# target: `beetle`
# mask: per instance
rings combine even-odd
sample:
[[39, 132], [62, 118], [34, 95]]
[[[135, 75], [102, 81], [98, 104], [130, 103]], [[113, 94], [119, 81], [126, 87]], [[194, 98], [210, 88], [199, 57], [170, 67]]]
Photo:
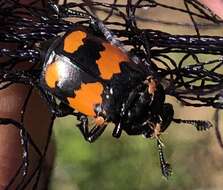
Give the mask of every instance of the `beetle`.
[[[40, 81], [41, 86], [46, 93], [49, 100], [52, 95], [59, 99], [60, 103], [53, 107], [52, 109], [57, 116], [64, 116], [70, 114], [75, 115], [80, 122], [77, 126], [87, 142], [94, 142], [103, 133], [109, 122], [115, 125], [112, 136], [119, 138], [123, 130], [129, 135], [142, 135], [147, 138], [153, 138], [157, 139], [157, 143], [162, 174], [166, 177], [169, 177], [172, 171], [170, 164], [165, 160], [162, 148], [163, 144], [159, 136], [167, 129], [171, 122], [194, 124], [198, 129], [203, 130], [211, 126], [210, 122], [202, 121], [174, 119], [174, 110], [172, 105], [165, 102], [165, 91], [163, 86], [156, 77], [152, 75], [150, 71], [146, 66], [139, 62], [135, 62], [125, 51], [113, 44], [104, 37], [88, 27], [82, 26], [76, 26], [71, 30], [62, 35], [46, 45], [47, 49], [44, 59], [44, 63]], [[93, 118], [94, 122], [93, 127], [89, 127], [88, 117]]]
[[[20, 81], [22, 83], [31, 85], [39, 89], [46, 100], [52, 112], [59, 117], [65, 116], [70, 114], [75, 115], [80, 122], [77, 126], [80, 130], [85, 139], [89, 142], [93, 142], [103, 133], [108, 123], [112, 123], [116, 126], [113, 131], [113, 136], [119, 138], [123, 130], [129, 135], [142, 135], [147, 138], [155, 138], [157, 142], [162, 172], [165, 177], [169, 177], [171, 173], [171, 168], [167, 161], [165, 161], [162, 148], [163, 144], [160, 138], [161, 134], [169, 127], [172, 121], [178, 123], [193, 124], [199, 130], [206, 130], [212, 125], [208, 122], [199, 120], [188, 120], [176, 119], [173, 117], [174, 113], [173, 106], [165, 101], [166, 92], [164, 87], [161, 83], [162, 76], [151, 71], [148, 64], [144, 65], [140, 58], [137, 60], [130, 56], [123, 46], [107, 28], [98, 19], [86, 12], [73, 11], [66, 6], [58, 6], [49, 0], [49, 4], [56, 15], [52, 16], [53, 20], [71, 16], [76, 16], [91, 21], [92, 26], [75, 26], [70, 30], [54, 39], [47, 39], [47, 42], [41, 42], [39, 50], [43, 60], [40, 64], [44, 63], [42, 69], [40, 76], [39, 73], [39, 68], [33, 72], [11, 72], [7, 70], [3, 75], [3, 79], [14, 82]], [[23, 176], [27, 175], [28, 167], [28, 143], [32, 144], [36, 151], [41, 156], [39, 167], [45, 155], [41, 153], [32, 141], [22, 124], [9, 119], [1, 118], [0, 121], [3, 124], [13, 124], [20, 130], [21, 140], [23, 147]], [[30, 51], [30, 55], [34, 60], [38, 60], [39, 53], [35, 51]], [[93, 127], [89, 126], [88, 117], [94, 118], [94, 123]], [[26, 43], [30, 40], [24, 34], [26, 40], [24, 48], [29, 49]], [[145, 41], [140, 34], [135, 40]], [[125, 20], [130, 22], [134, 19], [130, 13], [131, 19]], [[126, 23], [126, 32], [130, 24]], [[42, 19], [48, 20], [48, 17], [42, 17]], [[54, 100], [56, 96], [60, 102]], [[9, 53], [3, 49], [3, 53]], [[98, 32], [94, 28], [101, 30]], [[150, 53], [148, 50], [145, 55]], [[20, 53], [21, 56], [26, 54]]]
[[[162, 148], [163, 144], [160, 138], [161, 134], [169, 127], [172, 121], [179, 123], [192, 124], [199, 130], [205, 130], [211, 127], [210, 122], [198, 120], [184, 120], [174, 118], [174, 110], [171, 104], [165, 102], [166, 93], [164, 87], [161, 83], [162, 77], [159, 77], [159, 73], [152, 71], [150, 67], [138, 58], [130, 55], [124, 46], [102, 22], [96, 18], [80, 12], [58, 6], [51, 2], [51, 6], [56, 15], [59, 20], [63, 15], [68, 16], [78, 16], [81, 18], [86, 18], [91, 22], [89, 26], [73, 24], [71, 29], [53, 39], [49, 39], [45, 42], [41, 42], [33, 45], [38, 51], [42, 60], [40, 60], [41, 68], [34, 71], [12, 73], [7, 71], [3, 76], [4, 80], [17, 81], [34, 86], [38, 89], [46, 100], [54, 116], [60, 117], [68, 115], [75, 115], [79, 121], [77, 125], [85, 140], [89, 142], [93, 142], [99, 138], [110, 122], [115, 125], [112, 135], [118, 139], [123, 131], [130, 135], [141, 135], [147, 138], [156, 138], [162, 174], [168, 178], [172, 170], [170, 164], [165, 160]], [[11, 120], [0, 119], [3, 124], [12, 123], [21, 130], [21, 136], [24, 152], [23, 176], [27, 176], [28, 164], [28, 152], [27, 148], [28, 142], [32, 143], [31, 138], [26, 136], [28, 134], [23, 126]], [[94, 122], [93, 126], [89, 126], [89, 117], [93, 118]], [[44, 155], [37, 149], [41, 158], [40, 165]]]

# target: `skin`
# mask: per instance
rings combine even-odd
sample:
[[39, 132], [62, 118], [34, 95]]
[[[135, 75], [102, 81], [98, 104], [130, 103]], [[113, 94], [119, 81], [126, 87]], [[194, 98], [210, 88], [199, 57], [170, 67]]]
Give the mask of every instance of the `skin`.
[[[20, 140], [19, 131], [12, 125], [6, 126], [0, 126], [0, 142], [1, 146], [0, 151], [0, 189], [3, 190], [10, 180], [14, 175], [22, 160], [22, 152]], [[41, 149], [42, 151], [44, 147], [46, 142], [48, 131], [47, 132], [50, 122], [50, 115], [46, 105], [40, 97], [36, 91], [34, 91], [31, 96], [26, 112], [24, 125], [27, 131], [28, 131], [36, 145]], [[0, 113], [1, 117], [5, 118], [12, 118], [20, 122], [20, 111], [28, 91], [28, 87], [21, 85], [13, 85], [8, 88], [0, 91], [0, 103], [1, 109]], [[48, 152], [44, 165], [47, 167], [43, 172], [43, 176], [45, 176], [45, 180], [43, 177], [40, 182], [40, 187], [46, 183], [45, 181], [49, 175], [52, 167], [54, 156], [54, 148], [53, 143], [51, 143]], [[30, 174], [36, 166], [38, 162], [39, 158], [35, 152], [32, 148], [30, 148], [29, 155], [30, 166], [29, 170]], [[20, 181], [22, 176], [20, 175], [15, 184]], [[31, 189], [31, 184], [29, 185], [29, 189]]]
[[[22, 160], [22, 147], [20, 142], [20, 138], [18, 130], [12, 125], [1, 125], [0, 128], [0, 183], [0, 190], [4, 190], [6, 186], [14, 175], [17, 169], [20, 165]], [[50, 120], [50, 114], [44, 101], [40, 97], [38, 93], [34, 91], [31, 97], [27, 108], [24, 122], [26, 129], [32, 137], [36, 145], [42, 150], [46, 142]], [[28, 93], [29, 87], [19, 84], [15, 84], [5, 89], [0, 91], [0, 118], [12, 118], [20, 122], [21, 116], [20, 110]], [[44, 167], [42, 171], [42, 176], [40, 180], [40, 184], [38, 189], [45, 189], [47, 185], [47, 180], [50, 175], [50, 170], [53, 166], [53, 164], [55, 153], [55, 147], [53, 142], [51, 141], [44, 164]], [[221, 18], [223, 18], [223, 0], [199, 0], [203, 3], [213, 11], [217, 15]], [[38, 156], [32, 148], [30, 148], [29, 155], [30, 164], [29, 169], [29, 174], [32, 172], [38, 162]], [[14, 189], [21, 179], [20, 175], [13, 187], [10, 189]], [[25, 4], [29, 2], [29, 0], [20, 1]], [[27, 189], [31, 189], [32, 185], [31, 183]], [[23, 66], [19, 66], [19, 68], [23, 68]]]
[[200, 2], [204, 4], [211, 10], [212, 10], [212, 12], [219, 16], [222, 20], [223, 18], [223, 0], [200, 0]]

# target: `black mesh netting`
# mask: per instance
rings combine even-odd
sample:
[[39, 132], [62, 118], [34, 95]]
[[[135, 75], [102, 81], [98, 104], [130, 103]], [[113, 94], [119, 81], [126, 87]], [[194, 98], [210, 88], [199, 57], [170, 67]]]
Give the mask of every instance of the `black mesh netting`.
[[[158, 0], [118, 1], [114, 0], [109, 3], [105, 3], [98, 1], [63, 2], [58, 9], [40, 0], [28, 1], [31, 3], [25, 5], [16, 0], [1, 0], [0, 6], [0, 89], [6, 88], [12, 84], [19, 83], [29, 85], [31, 88], [21, 111], [21, 122], [16, 121], [11, 118], [0, 118], [0, 124], [14, 124], [21, 132], [22, 141], [28, 141], [34, 147], [41, 157], [44, 157], [45, 151], [43, 155], [23, 126], [23, 119], [32, 89], [36, 88], [43, 91], [39, 83], [39, 78], [41, 71], [42, 59], [42, 55], [38, 49], [38, 45], [45, 41], [52, 39], [61, 33], [70, 29], [75, 24], [89, 25], [89, 19], [93, 17], [102, 21], [117, 37], [124, 46], [131, 54], [147, 65], [149, 72], [156, 76], [164, 85], [167, 94], [176, 98], [184, 105], [197, 107], [204, 106], [212, 107], [218, 109], [223, 108], [223, 74], [222, 69], [223, 37], [211, 34], [208, 30], [215, 29], [221, 25], [222, 21], [207, 8], [197, 1], [185, 0], [178, 1], [177, 3]], [[193, 30], [194, 35], [189, 35], [181, 30], [173, 30], [169, 33], [162, 31], [162, 27], [159, 29], [154, 29], [157, 25], [166, 26], [171, 28], [186, 27]], [[37, 168], [31, 177], [25, 183], [21, 183], [18, 189], [25, 188], [33, 176], [40, 175], [40, 170]], [[27, 64], [25, 67], [18, 69], [17, 65], [22, 62]], [[17, 173], [21, 172], [26, 167], [22, 164]], [[156, 10], [164, 12], [159, 18], [157, 15]], [[24, 152], [27, 152], [27, 146], [23, 144]], [[165, 16], [165, 14], [174, 14], [174, 16]], [[55, 116], [52, 112], [52, 124]], [[181, 20], [173, 20], [178, 16]], [[219, 132], [217, 136], [221, 144]], [[10, 185], [14, 182], [15, 176], [11, 181]], [[25, 162], [29, 157], [24, 157]], [[38, 176], [36, 182], [38, 184]], [[51, 133], [50, 129], [49, 138]]]

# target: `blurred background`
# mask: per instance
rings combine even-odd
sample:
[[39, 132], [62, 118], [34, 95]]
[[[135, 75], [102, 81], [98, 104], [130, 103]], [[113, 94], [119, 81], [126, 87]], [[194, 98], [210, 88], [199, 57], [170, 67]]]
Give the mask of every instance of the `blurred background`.
[[[58, 119], [54, 128], [57, 145], [57, 153], [56, 162], [51, 185], [51, 190], [94, 190], [99, 188], [104, 190], [123, 189], [135, 190], [137, 189], [144, 190], [148, 189], [159, 190], [163, 189], [172, 190], [179, 189], [214, 190], [218, 190], [222, 189], [223, 183], [223, 151], [218, 144], [216, 138], [215, 133], [213, 128], [205, 132], [199, 132], [193, 127], [172, 124], [167, 131], [162, 137], [165, 144], [165, 151], [167, 159], [172, 166], [173, 170], [173, 174], [168, 181], [163, 178], [161, 174], [157, 150], [155, 141], [149, 139], [145, 139], [140, 136], [136, 137], [131, 137], [123, 134], [121, 138], [117, 140], [111, 136], [112, 128], [107, 130], [99, 140], [92, 144], [87, 143], [82, 137], [75, 125], [75, 120], [72, 118]], [[176, 113], [182, 116], [182, 118], [194, 118], [201, 119], [205, 116], [205, 119], [211, 118], [213, 110], [207, 111], [190, 109], [175, 109]]]
[[[108, 127], [104, 134], [95, 143], [90, 144], [84, 140], [79, 131], [75, 126], [76, 118], [69, 117], [56, 120], [54, 128], [54, 137], [57, 143], [57, 154], [55, 166], [51, 183], [51, 190], [93, 190], [97, 189], [108, 190], [122, 189], [135, 190], [146, 190], [150, 189], [155, 190], [186, 190], [190, 189], [197, 190], [221, 190], [223, 186], [223, 149], [221, 149], [217, 141], [214, 128], [204, 132], [199, 132], [192, 126], [172, 124], [162, 136], [165, 145], [164, 149], [168, 162], [172, 164], [173, 174], [168, 181], [163, 178], [161, 174], [157, 150], [155, 141], [151, 139], [145, 139], [140, 136], [134, 137], [123, 134], [121, 138], [117, 140], [111, 136], [113, 127]], [[137, 13], [139, 17], [150, 18], [151, 22], [139, 22], [139, 27], [156, 29], [174, 34], [196, 34], [193, 26], [187, 23], [191, 23], [189, 16], [162, 9], [157, 8], [149, 10], [143, 9]], [[175, 114], [175, 118], [210, 120], [215, 124], [214, 118], [215, 110], [210, 108], [202, 108], [184, 107], [172, 97], [167, 97], [167, 102], [174, 104]], [[201, 30], [203, 34], [223, 36], [222, 27], [208, 27]], [[163, 0], [162, 3], [175, 6], [182, 6], [183, 1], [175, 0]], [[182, 23], [182, 25], [161, 24], [156, 20], [164, 20], [170, 22]], [[105, 15], [99, 13], [99, 19]], [[218, 113], [222, 116], [222, 111]], [[220, 119], [220, 129], [222, 128]], [[126, 1], [118, 1], [123, 3]], [[177, 57], [178, 55], [172, 55]]]

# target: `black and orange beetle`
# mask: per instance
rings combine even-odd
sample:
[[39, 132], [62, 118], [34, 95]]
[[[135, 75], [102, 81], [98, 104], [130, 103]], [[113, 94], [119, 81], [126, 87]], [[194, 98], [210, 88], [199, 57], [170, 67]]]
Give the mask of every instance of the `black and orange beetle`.
[[[33, 60], [39, 60], [39, 55], [43, 59], [40, 62], [42, 69], [37, 68], [36, 72], [30, 72], [19, 71], [14, 73], [8, 70], [3, 75], [3, 81], [18, 82], [31, 85], [39, 89], [54, 114], [59, 117], [70, 115], [75, 115], [80, 122], [77, 126], [87, 142], [94, 142], [103, 132], [109, 122], [114, 124], [113, 136], [119, 138], [123, 130], [129, 135], [142, 135], [147, 138], [156, 138], [158, 149], [162, 173], [165, 177], [169, 177], [171, 173], [171, 167], [165, 159], [162, 148], [163, 144], [160, 138], [160, 136], [168, 127], [172, 121], [179, 123], [192, 124], [199, 130], [205, 130], [212, 126], [208, 121], [174, 119], [174, 113], [173, 106], [165, 101], [166, 92], [164, 87], [160, 82], [162, 78], [159, 74], [153, 71], [149, 67], [149, 63], [145, 64], [140, 59], [130, 56], [125, 48], [105, 26], [96, 18], [88, 13], [73, 11], [66, 6], [58, 6], [49, 0], [51, 7], [55, 14], [51, 15], [54, 21], [62, 17], [77, 16], [81, 18], [85, 18], [91, 22], [91, 26], [84, 26], [70, 23], [65, 27], [74, 28], [57, 37], [46, 42], [37, 42], [35, 51], [31, 51], [28, 55], [32, 55]], [[0, 122], [5, 125], [9, 124], [13, 124], [20, 130], [21, 140], [23, 148], [23, 163], [21, 167], [23, 170], [23, 176], [27, 175], [29, 162], [28, 155], [28, 144], [29, 142], [41, 157], [39, 167], [46, 153], [41, 154], [37, 146], [33, 143], [32, 139], [26, 131], [22, 123], [9, 119], [1, 118]], [[89, 117], [93, 118], [95, 124], [89, 127]], [[28, 38], [23, 45], [27, 50], [31, 45], [26, 45]], [[48, 17], [41, 17], [41, 19], [48, 20]], [[7, 55], [8, 50], [3, 49], [6, 54]], [[55, 96], [59, 100], [55, 102]], [[141, 35], [138, 39], [143, 40]], [[27, 54], [19, 54], [25, 56]]]
[[[77, 126], [86, 140], [93, 143], [104, 131], [108, 123], [112, 122], [115, 126], [112, 135], [118, 139], [124, 130], [128, 135], [142, 135], [147, 138], [156, 138], [157, 142], [162, 173], [167, 178], [171, 173], [171, 167], [165, 160], [162, 148], [162, 143], [159, 137], [161, 133], [165, 131], [172, 121], [193, 124], [199, 129], [205, 129], [210, 127], [210, 123], [203, 121], [173, 119], [174, 111], [172, 105], [165, 102], [165, 92], [163, 87], [160, 83], [142, 63], [135, 63], [127, 53], [101, 36], [96, 35], [93, 30], [83, 26], [75, 26], [72, 30], [57, 38], [50, 44], [45, 57], [43, 69], [41, 76], [41, 85], [47, 93], [48, 101], [51, 95], [55, 96], [61, 101], [57, 108], [54, 106], [53, 110], [57, 116], [63, 116], [69, 114], [75, 115], [80, 122]], [[94, 118], [94, 126], [89, 129], [88, 120], [89, 116]]]
[[[81, 132], [86, 141], [93, 142], [103, 133], [109, 122], [115, 125], [112, 136], [119, 138], [123, 130], [129, 135], [142, 135], [146, 138], [155, 138], [157, 143], [162, 174], [166, 177], [170, 176], [172, 170], [170, 164], [165, 160], [162, 148], [163, 144], [160, 138], [160, 136], [168, 127], [172, 121], [177, 123], [192, 124], [199, 130], [206, 130], [212, 126], [209, 121], [175, 119], [173, 106], [169, 103], [165, 103], [165, 90], [159, 79], [158, 73], [154, 73], [146, 64], [138, 58], [130, 56], [128, 52], [121, 43], [105, 25], [99, 20], [93, 16], [85, 13], [58, 6], [49, 0], [49, 5], [57, 16], [59, 20], [63, 15], [89, 19], [91, 26], [86, 26], [74, 24], [72, 29], [55, 38], [36, 45], [42, 59], [43, 65], [39, 76], [39, 73], [33, 77], [29, 75], [24, 80], [38, 89], [46, 100], [52, 113], [59, 118], [68, 115], [75, 115], [80, 122], [77, 126]], [[89, 127], [89, 117], [93, 118], [94, 125]], [[26, 146], [28, 142], [22, 133], [21, 136]], [[24, 167], [24, 177], [27, 172], [27, 167]], [[28, 158], [26, 158], [25, 165], [28, 165]], [[23, 154], [27, 155], [27, 150], [25, 149]], [[55, 101], [56, 96], [59, 101]], [[7, 78], [8, 75], [3, 75]], [[20, 128], [19, 123], [17, 127]]]
[[[81, 18], [85, 18], [90, 21], [90, 25], [83, 26], [87, 22], [81, 22], [74, 24], [69, 23], [69, 30], [53, 39], [50, 39], [45, 42], [39, 42], [35, 44], [36, 55], [40, 56], [37, 60], [41, 59], [40, 64], [41, 69], [37, 68], [36, 72], [32, 71], [28, 72], [21, 71], [15, 72], [7, 70], [2, 75], [3, 81], [18, 82], [31, 85], [37, 88], [48, 104], [54, 116], [60, 117], [68, 115], [75, 115], [79, 121], [78, 127], [87, 142], [93, 142], [103, 133], [109, 122], [114, 124], [113, 136], [119, 138], [123, 131], [130, 135], [141, 135], [147, 138], [155, 138], [157, 142], [160, 162], [162, 173], [165, 177], [169, 177], [172, 169], [164, 157], [160, 136], [168, 127], [172, 121], [179, 123], [192, 124], [199, 130], [205, 130], [212, 126], [208, 121], [195, 120], [189, 120], [175, 119], [173, 106], [165, 101], [166, 92], [164, 87], [161, 83], [162, 77], [156, 71], [152, 71], [147, 62], [145, 65], [144, 61], [129, 54], [122, 44], [100, 20], [89, 14], [72, 10], [65, 6], [58, 6], [49, 0], [51, 7], [54, 12], [51, 17], [55, 20], [62, 17], [77, 16]], [[29, 142], [41, 157], [39, 164], [40, 165], [45, 155], [41, 153], [26, 131], [22, 124], [10, 119], [0, 119], [1, 124], [13, 124], [20, 130], [21, 140], [23, 148], [23, 164], [20, 169], [23, 169], [23, 176], [27, 175], [29, 162], [28, 155], [28, 144]], [[89, 117], [93, 118], [94, 126], [89, 126]]]

